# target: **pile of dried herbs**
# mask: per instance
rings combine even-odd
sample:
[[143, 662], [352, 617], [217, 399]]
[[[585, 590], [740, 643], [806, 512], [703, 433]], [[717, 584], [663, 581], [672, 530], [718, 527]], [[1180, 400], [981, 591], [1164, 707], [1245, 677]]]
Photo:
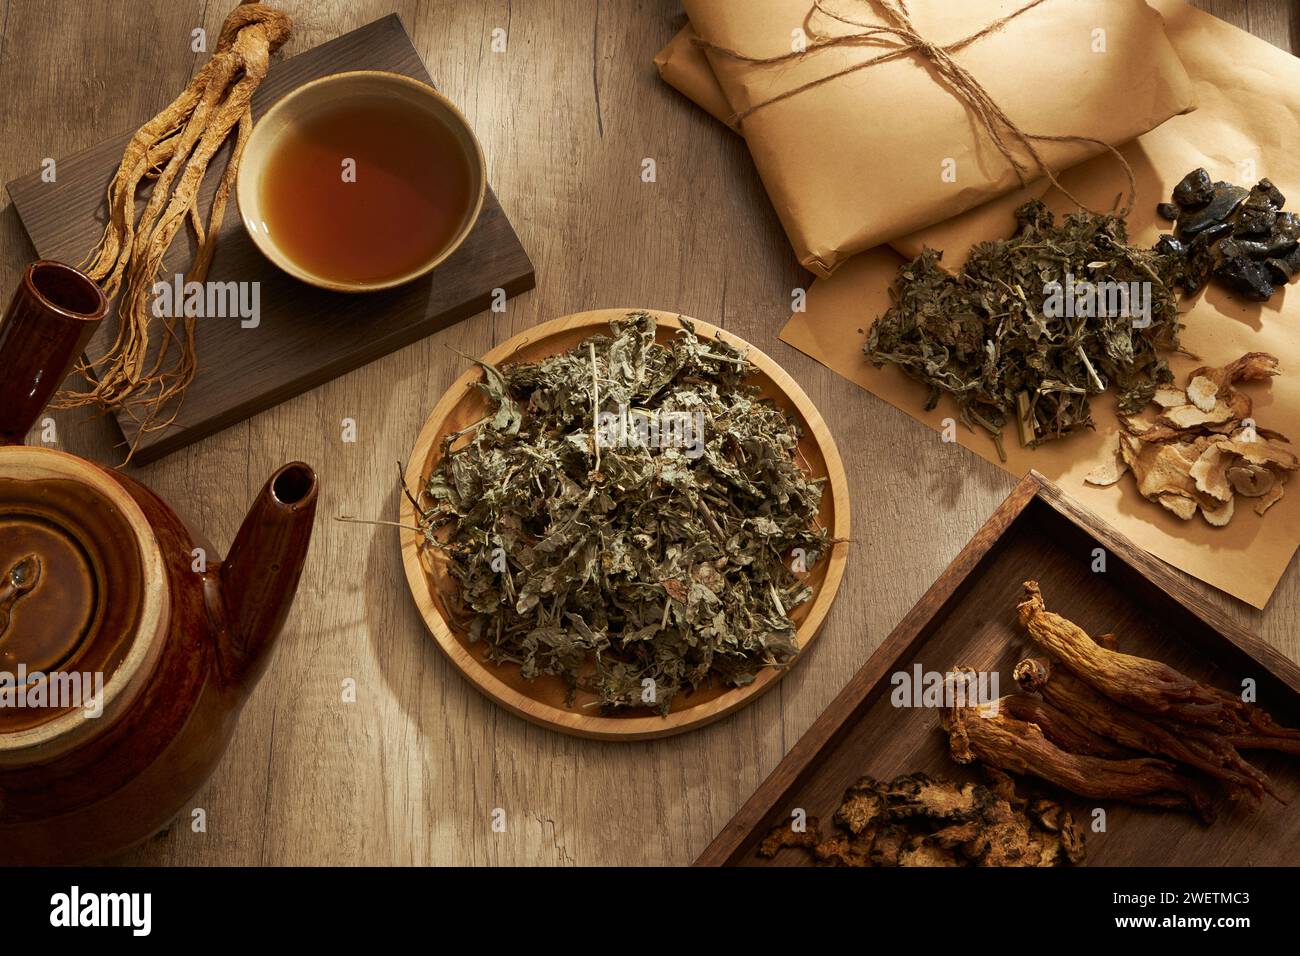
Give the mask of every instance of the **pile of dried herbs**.
[[927, 250], [899, 270], [892, 292], [893, 305], [871, 328], [863, 351], [876, 367], [890, 362], [932, 389], [926, 407], [933, 409], [944, 392], [955, 398], [966, 426], [988, 429], [1005, 459], [1000, 432], [1010, 421], [1016, 424], [1022, 443], [1031, 446], [1093, 425], [1088, 397], [1114, 387], [1122, 414], [1136, 413], [1173, 377], [1160, 353], [1177, 349], [1180, 328], [1173, 281], [1182, 268], [1180, 256], [1130, 246], [1123, 218], [1082, 213], [1066, 216], [1059, 225], [1040, 201], [1029, 202], [1016, 210], [1017, 230], [1013, 238], [976, 245], [966, 265], [955, 276], [940, 267], [941, 251]]
[[[745, 383], [753, 369], [742, 351], [722, 341], [701, 341], [687, 321], [669, 345], [655, 343], [656, 322], [645, 312], [633, 312], [569, 351], [532, 363], [484, 367], [480, 386], [494, 408], [485, 419], [445, 439], [440, 460], [416, 503], [427, 542], [443, 551], [460, 589], [458, 599], [470, 640], [486, 642], [489, 661], [517, 663], [526, 678], [558, 674], [571, 690], [594, 693], [605, 710], [647, 706], [665, 714], [677, 694], [717, 682], [734, 687], [751, 683], [760, 668], [787, 664], [798, 652], [790, 612], [812, 594], [795, 570], [811, 569], [829, 541], [816, 521], [824, 481], [811, 479], [796, 460], [798, 432], [794, 422]], [[597, 411], [608, 419], [646, 423], [685, 413], [704, 426], [695, 444], [597, 440]]]

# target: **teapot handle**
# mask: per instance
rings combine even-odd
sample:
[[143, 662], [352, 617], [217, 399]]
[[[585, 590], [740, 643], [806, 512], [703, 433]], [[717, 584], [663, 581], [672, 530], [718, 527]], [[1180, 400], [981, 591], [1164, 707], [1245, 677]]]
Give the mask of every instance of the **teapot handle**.
[[0, 324], [0, 422], [0, 445], [20, 445], [80, 355], [109, 309], [108, 300], [97, 284], [77, 269], [53, 260], [39, 260], [28, 266]]

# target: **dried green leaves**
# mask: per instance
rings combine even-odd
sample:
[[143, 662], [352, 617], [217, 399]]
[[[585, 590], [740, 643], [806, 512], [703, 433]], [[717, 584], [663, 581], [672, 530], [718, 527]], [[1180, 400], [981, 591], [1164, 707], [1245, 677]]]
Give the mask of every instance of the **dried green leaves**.
[[490, 661], [518, 663], [526, 677], [559, 675], [571, 690], [589, 690], [607, 710], [649, 706], [665, 714], [676, 694], [717, 682], [734, 687], [751, 683], [761, 667], [784, 665], [798, 653], [790, 612], [812, 595], [800, 572], [812, 567], [829, 541], [815, 521], [823, 488], [795, 460], [798, 433], [792, 421], [744, 382], [752, 370], [743, 352], [721, 341], [701, 341], [688, 323], [669, 345], [656, 344], [654, 318], [636, 311], [564, 354], [496, 369], [485, 364], [481, 387], [493, 408], [485, 419], [450, 437], [418, 503], [428, 543], [446, 553], [471, 641], [485, 641]]
[[863, 351], [877, 367], [890, 362], [932, 389], [927, 408], [933, 408], [942, 392], [955, 398], [966, 426], [980, 425], [992, 433], [1002, 455], [1001, 430], [1014, 421], [1024, 444], [1034, 445], [1092, 425], [1089, 396], [1114, 387], [1122, 413], [1138, 412], [1172, 376], [1159, 352], [1176, 349], [1179, 326], [1172, 279], [1178, 268], [1178, 257], [1130, 247], [1122, 218], [1084, 213], [1067, 216], [1059, 226], [1041, 202], [1033, 201], [1017, 209], [1018, 231], [1012, 239], [978, 244], [961, 272], [954, 276], [939, 267], [941, 252], [929, 250], [899, 270], [892, 293], [894, 305], [873, 324]]

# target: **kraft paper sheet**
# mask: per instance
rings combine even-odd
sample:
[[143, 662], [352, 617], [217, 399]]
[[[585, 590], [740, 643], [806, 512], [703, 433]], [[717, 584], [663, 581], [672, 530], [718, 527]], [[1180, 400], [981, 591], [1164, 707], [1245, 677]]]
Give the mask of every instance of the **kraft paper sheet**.
[[[1140, 180], [1137, 206], [1129, 220], [1131, 239], [1149, 245], [1170, 226], [1155, 215], [1154, 204], [1167, 200], [1174, 184], [1195, 166], [1205, 166], [1213, 177], [1249, 185], [1267, 175], [1288, 195], [1288, 208], [1300, 208], [1300, 59], [1178, 0], [1154, 0], [1153, 5], [1165, 18], [1168, 36], [1194, 82], [1197, 111], [1171, 119], [1122, 149]], [[1009, 432], [1004, 439], [1009, 459], [1001, 463], [988, 437], [958, 428], [959, 443], [1017, 476], [1034, 467], [1131, 540], [1172, 565], [1260, 609], [1265, 606], [1300, 544], [1300, 476], [1288, 482], [1286, 495], [1262, 519], [1239, 499], [1237, 514], [1227, 528], [1210, 528], [1199, 515], [1186, 523], [1137, 493], [1130, 475], [1108, 489], [1087, 485], [1082, 477], [1112, 454], [1118, 429], [1108, 395], [1093, 400], [1096, 429], [1033, 449], [1023, 449]], [[893, 368], [873, 369], [860, 352], [866, 328], [889, 306], [888, 289], [898, 266], [925, 245], [945, 249], [945, 263], [960, 262], [973, 243], [1010, 234], [1015, 204], [1038, 191], [1059, 215], [1072, 209], [1056, 191], [1038, 186], [1003, 198], [849, 260], [831, 279], [816, 281], [809, 293], [806, 313], [792, 315], [780, 338], [934, 429], [955, 410], [945, 399], [932, 413], [921, 411], [926, 390]], [[1249, 350], [1267, 351], [1281, 357], [1282, 373], [1269, 384], [1249, 384], [1258, 423], [1300, 442], [1300, 283], [1292, 282], [1263, 305], [1238, 300], [1213, 284], [1197, 297], [1183, 300], [1184, 344], [1199, 360], [1176, 356], [1170, 361], [1179, 385], [1196, 364], [1224, 364]], [[706, 60], [680, 36], [659, 56], [665, 78], [720, 116], [726, 115]], [[1102, 155], [1066, 172], [1061, 181], [1085, 202], [1107, 206], [1124, 178], [1112, 160]]]

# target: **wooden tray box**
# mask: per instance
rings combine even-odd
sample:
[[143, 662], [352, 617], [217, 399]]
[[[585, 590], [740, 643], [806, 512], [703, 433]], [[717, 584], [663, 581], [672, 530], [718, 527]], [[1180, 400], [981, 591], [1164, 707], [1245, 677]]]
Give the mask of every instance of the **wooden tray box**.
[[[890, 703], [891, 675], [919, 664], [926, 670], [944, 672], [958, 665], [1001, 672], [1000, 693], [1015, 692], [1010, 670], [1031, 646], [1014, 613], [1025, 580], [1038, 579], [1048, 608], [1078, 623], [1091, 634], [1116, 633], [1123, 651], [1163, 661], [1193, 677], [1231, 691], [1248, 678], [1257, 683], [1258, 702], [1283, 724], [1300, 726], [1300, 668], [1211, 607], [1161, 562], [1139, 549], [1066, 497], [1053, 483], [1031, 471], [697, 860], [696, 865], [811, 865], [810, 854], [790, 848], [767, 860], [755, 853], [759, 840], [797, 808], [821, 820], [824, 837], [836, 830], [832, 819], [846, 788], [864, 774], [886, 779], [915, 770], [960, 779], [980, 780], [978, 768], [959, 766], [950, 758], [936, 708], [897, 708]], [[1232, 807], [1223, 802], [1218, 822], [1206, 828], [1188, 813], [1163, 812], [1062, 794], [1063, 801], [1087, 832], [1087, 865], [1142, 866], [1300, 865], [1300, 760], [1284, 754], [1250, 751], [1247, 758], [1269, 774], [1286, 805], [1268, 798], [1260, 807]], [[1106, 810], [1106, 832], [1091, 832], [1092, 810], [1099, 805]], [[1092, 570], [1098, 553], [1105, 556], [1105, 572]]]

